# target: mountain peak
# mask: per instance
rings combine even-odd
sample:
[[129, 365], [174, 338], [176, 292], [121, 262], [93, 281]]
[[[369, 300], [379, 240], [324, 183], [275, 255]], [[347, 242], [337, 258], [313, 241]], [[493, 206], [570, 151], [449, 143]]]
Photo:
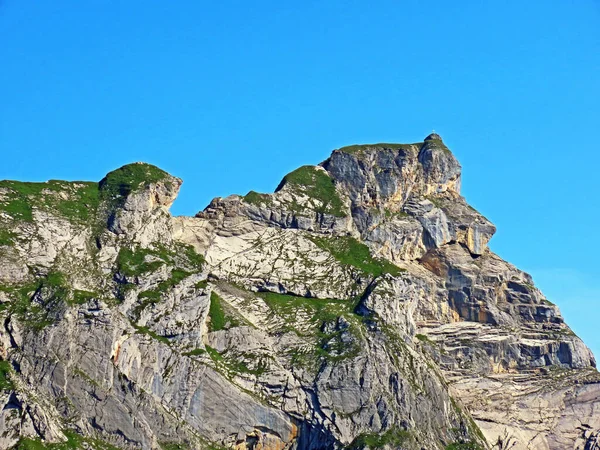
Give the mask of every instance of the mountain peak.
[[[417, 144], [373, 144], [338, 148], [323, 164], [303, 166], [285, 176], [275, 193], [217, 198], [197, 217], [172, 217], [168, 211], [182, 181], [145, 162], [129, 164], [109, 173], [100, 183], [62, 182], [36, 183], [0, 182], [0, 359], [0, 448], [44, 447], [144, 448], [253, 448], [344, 449], [491, 448], [496, 442], [516, 442], [513, 448], [593, 448], [600, 433], [596, 413], [600, 408], [600, 380], [592, 354], [565, 324], [558, 309], [533, 284], [532, 277], [499, 258], [486, 246], [496, 228], [459, 195], [461, 166], [436, 134]], [[551, 405], [540, 417], [538, 405]]]
[[430, 134], [425, 138], [425, 141], [436, 140], [442, 141], [442, 139], [440, 135], [434, 132]]

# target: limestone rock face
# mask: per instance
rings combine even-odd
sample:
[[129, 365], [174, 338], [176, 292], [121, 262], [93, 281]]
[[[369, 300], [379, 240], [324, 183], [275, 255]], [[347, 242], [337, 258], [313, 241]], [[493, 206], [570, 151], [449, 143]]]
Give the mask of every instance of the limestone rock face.
[[110, 172], [100, 183], [100, 192], [106, 193], [105, 206], [108, 211], [108, 229], [118, 235], [125, 235], [144, 246], [148, 246], [151, 242], [169, 238], [172, 233], [171, 228], [171, 219], [168, 210], [177, 196], [182, 180], [143, 163], [135, 163]]
[[149, 164], [133, 163], [111, 172], [99, 183], [68, 182], [26, 183], [0, 181], [0, 448], [68, 442], [71, 448], [216, 449], [443, 449], [447, 448], [542, 449], [593, 449], [599, 447], [600, 380], [592, 353], [565, 323], [559, 311], [534, 285], [531, 277], [498, 257], [487, 246], [496, 228], [460, 196], [461, 167], [439, 135], [431, 134], [422, 143], [357, 145], [336, 150], [320, 165], [302, 167], [286, 175], [274, 193], [217, 198], [194, 217], [172, 217], [168, 212], [182, 181]]

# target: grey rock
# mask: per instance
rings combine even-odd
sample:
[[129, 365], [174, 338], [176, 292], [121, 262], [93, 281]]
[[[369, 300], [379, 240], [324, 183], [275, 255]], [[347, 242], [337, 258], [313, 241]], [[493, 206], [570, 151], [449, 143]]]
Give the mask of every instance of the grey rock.
[[[124, 448], [158, 449], [169, 443], [193, 448], [276, 449], [315, 449], [369, 448], [369, 442], [379, 441], [378, 448], [441, 449], [454, 442], [470, 442], [483, 448], [594, 449], [599, 443], [600, 380], [592, 353], [566, 324], [559, 311], [534, 285], [531, 277], [493, 254], [487, 246], [496, 228], [460, 196], [461, 167], [438, 135], [432, 134], [423, 143], [362, 145], [337, 149], [320, 166], [307, 166], [285, 177], [275, 193], [218, 198], [195, 217], [172, 217], [168, 212], [182, 181], [148, 165], [127, 166], [101, 182], [97, 209], [84, 221], [62, 215], [33, 200], [31, 221], [0, 213], [0, 227], [11, 231], [12, 241], [0, 247], [0, 356], [3, 361], [0, 398], [0, 448], [14, 447], [23, 437], [61, 443], [69, 431]], [[81, 186], [74, 184], [58, 195], [69, 201]], [[1, 188], [0, 208], [10, 195], [10, 189]]]

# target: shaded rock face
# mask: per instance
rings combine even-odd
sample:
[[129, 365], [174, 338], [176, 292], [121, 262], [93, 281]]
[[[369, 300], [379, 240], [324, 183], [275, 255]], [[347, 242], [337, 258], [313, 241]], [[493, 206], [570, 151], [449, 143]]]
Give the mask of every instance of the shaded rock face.
[[564, 322], [559, 311], [533, 284], [531, 277], [493, 254], [487, 246], [496, 228], [460, 196], [460, 165], [435, 133], [418, 144], [381, 144], [344, 147], [318, 166], [304, 166], [286, 176], [273, 194], [251, 193], [216, 199], [195, 217], [172, 217], [168, 212], [182, 181], [153, 166], [136, 162], [109, 173], [100, 183], [38, 183], [0, 182], [0, 448], [64, 442], [79, 448], [108, 448], [281, 449], [436, 449], [453, 448], [540, 449], [596, 449], [599, 435], [600, 381], [592, 354]]

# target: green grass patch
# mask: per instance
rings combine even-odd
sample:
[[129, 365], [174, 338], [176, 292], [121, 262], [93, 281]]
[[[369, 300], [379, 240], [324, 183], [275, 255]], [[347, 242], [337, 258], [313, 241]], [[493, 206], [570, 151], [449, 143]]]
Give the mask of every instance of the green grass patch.
[[151, 184], [170, 179], [170, 175], [166, 172], [153, 165], [144, 163], [132, 163], [110, 172], [101, 180], [99, 184], [101, 199], [107, 201], [109, 205], [120, 206], [124, 201], [126, 197], [132, 193], [138, 192], [146, 188]]
[[[296, 364], [311, 370], [316, 369], [321, 361], [325, 360], [335, 362], [350, 358], [358, 354], [360, 350], [359, 346], [362, 339], [362, 318], [353, 313], [359, 298], [349, 300], [308, 298], [267, 292], [261, 292], [256, 295], [262, 298], [272, 311], [274, 316], [283, 322], [280, 332], [293, 332], [312, 341], [312, 346], [305, 346], [297, 348], [289, 348], [286, 353], [290, 356], [292, 364]], [[325, 324], [336, 323], [341, 316], [348, 322], [348, 327], [344, 329], [335, 329], [331, 331], [325, 331]], [[350, 344], [343, 341], [343, 333], [349, 333], [353, 338]]]
[[175, 246], [175, 251], [179, 258], [182, 259], [181, 263], [189, 270], [194, 272], [201, 271], [204, 265], [205, 261], [204, 257], [196, 252], [196, 251], [192, 245], [185, 244], [181, 243], [177, 243]]
[[241, 198], [247, 203], [252, 204], [258, 206], [264, 204], [268, 206], [272, 204], [272, 199], [270, 194], [258, 193], [254, 191], [251, 191]]
[[225, 314], [221, 303], [221, 299], [215, 292], [211, 292], [209, 316], [210, 316], [209, 331], [218, 331], [224, 329], [226, 323], [225, 318]]
[[427, 148], [434, 148], [443, 150], [446, 154], [451, 154], [451, 152], [441, 139], [430, 139], [424, 142], [424, 147]]
[[379, 143], [375, 144], [361, 144], [348, 146], [340, 148], [339, 151], [349, 154], [355, 155], [359, 155], [368, 150], [372, 149], [376, 150], [378, 149], [401, 150], [411, 150], [416, 147], [417, 150], [421, 147], [423, 143], [405, 144], [383, 143]]
[[7, 391], [14, 390], [14, 385], [10, 378], [10, 375], [12, 371], [12, 367], [9, 361], [0, 361], [0, 391]]
[[16, 198], [0, 204], [0, 210], [9, 215], [14, 219], [18, 221], [32, 222], [33, 220], [32, 208], [30, 203], [28, 202], [26, 198]]
[[[305, 195], [311, 199], [311, 207], [315, 212], [330, 214], [339, 217], [345, 217], [347, 214], [345, 210], [344, 205], [335, 188], [334, 182], [327, 173], [327, 172], [315, 166], [302, 166], [284, 177], [276, 190], [277, 192], [285, 186], [290, 186], [292, 194], [295, 190], [300, 194]], [[299, 209], [299, 205], [294, 204], [292, 210]]]
[[165, 294], [171, 289], [177, 285], [186, 278], [191, 275], [191, 273], [180, 269], [173, 269], [171, 272], [171, 276], [170, 278], [159, 283], [155, 289], [144, 291], [139, 294], [138, 298], [145, 298], [158, 301]]
[[162, 442], [164, 443], [159, 443], [160, 448], [163, 450], [189, 450], [190, 447], [186, 444], [180, 443], [166, 443]]
[[[120, 249], [117, 259], [117, 267], [119, 272], [128, 277], [138, 276], [157, 269], [168, 261], [163, 258], [160, 252], [154, 250], [142, 248], [132, 249], [124, 247]], [[154, 256], [160, 260], [148, 261], [148, 256]]]
[[212, 332], [236, 327], [246, 325], [251, 326], [251, 324], [240, 317], [237, 317], [231, 309], [232, 309], [216, 292], [211, 291], [209, 315], [210, 319], [208, 326], [209, 332]]
[[347, 448], [349, 450], [358, 450], [367, 447], [370, 449], [381, 449], [385, 447], [397, 448], [402, 445], [414, 440], [412, 434], [408, 431], [397, 428], [392, 428], [382, 433], [364, 433], [358, 436]]
[[0, 229], [0, 246], [12, 246], [14, 242], [16, 235], [12, 232], [8, 230], [4, 229]]
[[68, 302], [71, 296], [71, 292], [67, 278], [63, 272], [50, 272], [45, 279], [41, 280], [44, 296], [52, 300], [64, 300]]
[[173, 286], [191, 273], [200, 272], [204, 264], [204, 257], [196, 252], [191, 245], [177, 243], [171, 249], [161, 246], [157, 246], [153, 248], [144, 248], [138, 247], [132, 248], [122, 247], [120, 250], [116, 260], [117, 270], [122, 274], [128, 277], [140, 276], [146, 273], [154, 271], [166, 263], [176, 267], [172, 272]]
[[156, 340], [160, 342], [168, 345], [171, 343], [169, 339], [167, 337], [159, 335], [150, 329], [146, 326], [139, 326], [135, 324], [132, 321], [131, 325], [135, 328], [137, 334], [143, 334], [147, 335]]
[[4, 180], [0, 182], [0, 188], [7, 191], [0, 203], [0, 210], [11, 216], [14, 220], [30, 222], [34, 219], [32, 213], [34, 207], [66, 218], [70, 220], [84, 223], [90, 220], [96, 213], [99, 203], [99, 196], [98, 183], [90, 182], [72, 182], [53, 180], [46, 182], [24, 182]]
[[44, 443], [39, 439], [21, 438], [14, 449], [17, 450], [78, 450], [82, 449], [95, 450], [120, 450], [119, 448], [100, 440], [91, 438], [84, 437], [70, 430], [63, 431], [63, 432], [67, 438], [67, 442], [55, 443]]
[[310, 298], [270, 292], [260, 292], [256, 294], [278, 315], [286, 319], [293, 320], [299, 312], [309, 315], [317, 322], [334, 319], [345, 313], [350, 313], [354, 305], [352, 301], [348, 300], [334, 299], [324, 299]]
[[49, 311], [58, 298], [54, 294], [50, 294], [50, 298], [44, 306], [37, 303], [32, 302], [32, 296], [44, 287], [43, 280], [35, 280], [37, 281], [16, 286], [2, 286], [0, 289], [5, 292], [11, 297], [11, 301], [2, 305], [2, 308], [7, 310], [12, 315], [29, 330], [38, 331], [53, 323], [53, 321], [49, 315]]
[[66, 275], [60, 272], [55, 271], [48, 274], [46, 278], [41, 281], [41, 286], [44, 290], [44, 295], [51, 300], [64, 301], [70, 306], [81, 305], [86, 303], [91, 299], [101, 297], [98, 293], [82, 290], [72, 289]]
[[213, 361], [217, 363], [223, 361], [223, 358], [219, 352], [215, 349], [214, 348], [207, 345], [206, 347], [206, 351]]
[[134, 308], [134, 315], [139, 317], [139, 313], [149, 305], [158, 303], [169, 291], [184, 279], [192, 274], [188, 272], [180, 269], [173, 269], [170, 278], [159, 283], [156, 288], [144, 291], [138, 294], [138, 300], [142, 301]]
[[225, 352], [221, 353], [212, 347], [206, 345], [206, 351], [215, 364], [217, 369], [229, 377], [233, 375], [245, 374], [259, 376], [265, 372], [266, 366], [260, 361], [255, 368], [250, 368], [242, 358], [256, 358], [256, 355], [236, 354]]
[[61, 272], [57, 271], [53, 272], [50, 272], [46, 277], [45, 281], [47, 285], [56, 287], [57, 286], [61, 286], [65, 284], [66, 283], [66, 279], [65, 275]]
[[162, 292], [158, 290], [147, 290], [138, 294], [138, 299], [143, 300], [141, 299], [145, 299], [147, 300], [151, 303], [158, 303], [160, 300], [162, 296]]
[[71, 219], [76, 219], [82, 222], [87, 222], [92, 218], [96, 211], [99, 203], [98, 187], [98, 183], [77, 183], [83, 185], [73, 193], [69, 193], [72, 197], [68, 200], [58, 201], [54, 202], [55, 211], [64, 217]]
[[170, 288], [174, 287], [187, 277], [191, 275], [190, 272], [184, 271], [186, 270], [178, 269], [177, 268], [172, 270], [170, 279], [166, 280], [166, 281], [161, 283], [160, 285], [162, 285], [162, 283], [168, 283], [165, 285]]
[[202, 280], [196, 283], [195, 283], [194, 287], [197, 289], [206, 289], [207, 285], [208, 287], [208, 282], [205, 278], [205, 280]]
[[186, 352], [183, 353], [184, 356], [198, 356], [207, 353], [205, 349], [197, 348], [190, 351]]
[[72, 290], [72, 297], [67, 301], [71, 306], [76, 305], [82, 305], [95, 298], [101, 297], [96, 293], [90, 291], [80, 290]]
[[310, 238], [316, 245], [332, 254], [340, 263], [354, 267], [365, 273], [377, 277], [385, 273], [396, 276], [405, 271], [384, 259], [373, 258], [368, 247], [354, 238], [349, 236], [330, 237], [312, 236]]
[[197, 254], [192, 246], [183, 244], [176, 244], [170, 249], [165, 247], [145, 248], [136, 247], [132, 249], [123, 247], [119, 252], [116, 263], [116, 271], [129, 278], [127, 283], [120, 284], [118, 288], [117, 297], [123, 301], [128, 289], [134, 289], [138, 282], [131, 283], [133, 277], [139, 277], [156, 270], [166, 264], [174, 267], [169, 278], [161, 282], [155, 287], [139, 293], [137, 298], [142, 301], [134, 309], [134, 314], [138, 314], [149, 304], [157, 303], [174, 287], [186, 278], [193, 274], [201, 271], [205, 260], [201, 255]]
[[246, 362], [240, 359], [236, 356], [231, 357], [226, 359], [229, 369], [233, 372], [239, 374], [248, 374], [257, 376], [257, 377], [265, 373], [267, 367], [259, 362], [258, 366], [254, 369], [249, 367]]
[[[12, 300], [4, 304], [0, 308], [5, 309], [30, 330], [38, 331], [54, 322], [55, 313], [62, 308], [61, 304], [65, 303], [69, 306], [80, 305], [85, 303], [92, 299], [102, 297], [97, 293], [88, 291], [72, 289], [65, 274], [57, 271], [49, 273], [45, 278], [39, 278], [31, 282], [14, 286], [0, 286], [0, 290], [6, 292]], [[32, 301], [34, 294], [38, 294], [36, 302]]]

